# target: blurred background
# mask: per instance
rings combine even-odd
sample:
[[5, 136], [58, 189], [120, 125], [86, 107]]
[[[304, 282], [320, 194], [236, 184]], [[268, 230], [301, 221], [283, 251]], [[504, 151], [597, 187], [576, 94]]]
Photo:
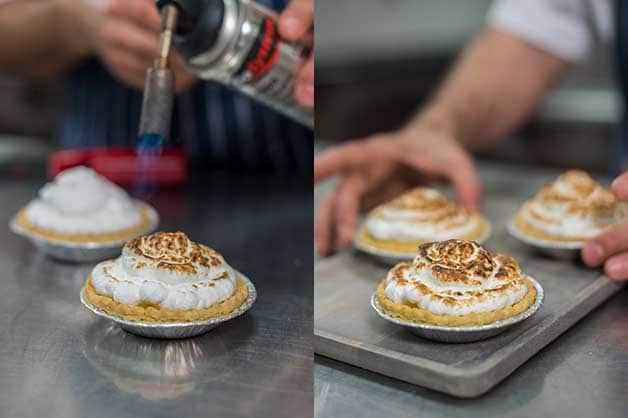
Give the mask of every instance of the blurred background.
[[61, 115], [64, 89], [61, 80], [47, 83], [37, 83], [0, 73], [0, 139], [0, 174], [8, 171], [23, 174], [30, 173], [40, 175], [45, 171], [46, 160], [48, 153], [52, 148], [52, 133]]
[[[316, 0], [316, 135], [318, 144], [359, 138], [375, 132], [392, 130], [404, 123], [438, 85], [462, 47], [482, 28], [491, 0], [333, 0]], [[574, 67], [568, 76], [548, 98], [529, 123], [516, 133], [514, 138], [480, 154], [482, 158], [558, 167], [578, 167], [598, 172], [608, 172], [615, 147], [615, 128], [620, 110], [613, 72], [613, 63], [609, 48], [598, 48], [594, 55]], [[595, 140], [595, 147], [584, 146]]]
[[[491, 0], [316, 0], [316, 99], [317, 103], [316, 134], [318, 141], [341, 141], [397, 128], [415, 111], [446, 74], [447, 69], [462, 47], [483, 25]], [[559, 87], [545, 102], [531, 121], [516, 134], [514, 140], [504, 142], [495, 149], [481, 152], [482, 157], [519, 162], [565, 167], [577, 166], [594, 171], [606, 172], [614, 146], [614, 131], [619, 109], [615, 94], [612, 59], [607, 48], [601, 48], [585, 62], [576, 65]], [[0, 74], [0, 170], [44, 170], [46, 154], [52, 146], [52, 133], [59, 120], [64, 93], [64, 82], [36, 83]], [[594, 139], [596, 147], [582, 145]]]

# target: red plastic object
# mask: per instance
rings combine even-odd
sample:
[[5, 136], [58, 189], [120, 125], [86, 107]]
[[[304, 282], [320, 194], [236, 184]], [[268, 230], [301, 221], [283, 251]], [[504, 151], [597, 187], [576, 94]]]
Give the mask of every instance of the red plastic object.
[[49, 159], [49, 175], [53, 177], [63, 170], [81, 165], [90, 167], [103, 176], [116, 183], [123, 185], [133, 184], [138, 182], [174, 185], [184, 183], [187, 178], [187, 156], [181, 148], [165, 148], [158, 153], [151, 150], [152, 154], [140, 153], [133, 147], [111, 147], [109, 148], [90, 148], [70, 149], [53, 152]]

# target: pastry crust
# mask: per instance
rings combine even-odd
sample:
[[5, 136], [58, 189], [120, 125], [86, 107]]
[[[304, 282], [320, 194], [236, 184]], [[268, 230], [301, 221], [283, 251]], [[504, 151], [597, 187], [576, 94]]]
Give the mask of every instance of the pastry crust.
[[123, 241], [134, 237], [147, 231], [151, 224], [150, 211], [147, 207], [141, 206], [140, 209], [141, 218], [139, 223], [132, 227], [116, 231], [103, 233], [95, 233], [79, 234], [65, 233], [46, 229], [33, 224], [29, 221], [26, 215], [26, 208], [22, 208], [18, 213], [16, 217], [16, 222], [20, 227], [29, 232], [43, 237], [47, 239], [65, 241], [76, 243], [93, 242], [100, 242]]
[[521, 210], [516, 213], [514, 220], [515, 225], [518, 230], [523, 234], [532, 238], [537, 238], [535, 239], [550, 241], [562, 243], [579, 243], [584, 242], [589, 240], [591, 238], [583, 237], [559, 237], [551, 235], [545, 232], [539, 230], [528, 224], [525, 220]]
[[[392, 239], [384, 240], [380, 240], [374, 237], [369, 233], [365, 222], [362, 226], [359, 231], [358, 239], [364, 244], [382, 250], [403, 253], [416, 254], [417, 248], [418, 246], [429, 241], [403, 241]], [[485, 234], [488, 228], [488, 223], [481, 215], [475, 215], [479, 221], [477, 227], [463, 236], [456, 238], [463, 240], [475, 240], [481, 237]]]
[[87, 279], [85, 284], [84, 291], [85, 298], [87, 302], [103, 310], [109, 314], [118, 316], [126, 320], [142, 322], [169, 323], [167, 322], [193, 322], [206, 320], [226, 315], [232, 312], [244, 303], [248, 296], [248, 288], [244, 280], [239, 276], [237, 277], [235, 292], [228, 298], [220, 302], [206, 308], [186, 310], [179, 310], [164, 308], [152, 304], [128, 305], [120, 303], [114, 300], [109, 296], [98, 294], [92, 284], [90, 275]]
[[386, 278], [379, 285], [376, 292], [376, 296], [381, 306], [387, 314], [393, 317], [408, 321], [419, 323], [425, 323], [440, 326], [462, 326], [485, 325], [517, 315], [528, 309], [534, 302], [536, 298], [536, 290], [532, 283], [528, 279], [524, 279], [528, 290], [525, 296], [518, 302], [513, 305], [492, 311], [462, 315], [436, 314], [408, 303], [399, 304], [394, 302], [385, 295]]

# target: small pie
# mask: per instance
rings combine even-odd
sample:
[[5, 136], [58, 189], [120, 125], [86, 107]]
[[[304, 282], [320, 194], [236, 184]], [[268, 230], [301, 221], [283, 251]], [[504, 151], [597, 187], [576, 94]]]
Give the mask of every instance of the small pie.
[[64, 241], [75, 243], [125, 241], [147, 232], [152, 227], [151, 210], [148, 205], [135, 201], [122, 189], [87, 167], [81, 166], [66, 170], [57, 175], [54, 180], [43, 187], [36, 198], [18, 212], [15, 221], [20, 228], [35, 235], [49, 240]]
[[247, 300], [248, 288], [243, 278], [229, 266], [218, 252], [206, 246], [193, 242], [182, 232], [169, 233], [159, 232], [151, 235], [136, 238], [128, 242], [123, 248], [121, 256], [116, 259], [104, 261], [95, 266], [85, 283], [84, 296], [88, 303], [108, 313], [131, 321], [164, 323], [171, 322], [196, 322], [226, 315], [240, 307]]
[[467, 326], [488, 324], [517, 315], [527, 310], [535, 301], [537, 292], [531, 281], [521, 270], [517, 262], [511, 257], [501, 254], [489, 252], [476, 242], [460, 240], [448, 240], [441, 242], [426, 243], [420, 246], [417, 255], [413, 261], [398, 264], [389, 271], [387, 276], [379, 285], [376, 292], [376, 298], [383, 309], [388, 315], [407, 321], [442, 326]]
[[562, 174], [553, 182], [545, 186], [532, 198], [524, 203], [514, 216], [514, 225], [521, 235], [537, 240], [561, 243], [582, 243], [600, 234], [610, 227], [628, 220], [628, 204], [618, 201], [611, 191], [603, 187], [584, 171], [572, 170]]
[[470, 211], [452, 202], [444, 195], [435, 189], [418, 187], [388, 202], [377, 207], [369, 213], [365, 222], [359, 230], [358, 238], [361, 243], [380, 250], [401, 253], [415, 254], [417, 246], [425, 242], [440, 241], [450, 239], [485, 240], [490, 232], [490, 226], [487, 220], [481, 215]]

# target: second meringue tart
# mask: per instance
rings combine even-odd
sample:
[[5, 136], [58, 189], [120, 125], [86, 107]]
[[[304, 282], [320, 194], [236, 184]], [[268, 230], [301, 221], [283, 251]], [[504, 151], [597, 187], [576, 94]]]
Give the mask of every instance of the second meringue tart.
[[14, 220], [19, 228], [44, 240], [74, 244], [122, 242], [149, 232], [154, 227], [150, 212], [154, 210], [144, 203], [132, 199], [124, 190], [98, 174], [90, 168], [79, 166], [64, 171], [57, 175], [53, 181], [46, 184], [39, 192], [38, 196], [18, 212]]
[[124, 246], [121, 256], [116, 259], [102, 262], [95, 266], [86, 281], [84, 292], [86, 301], [110, 314], [115, 315], [127, 320], [145, 322], [190, 322], [201, 321], [226, 315], [238, 308], [247, 300], [248, 288], [244, 280], [228, 265], [220, 254], [207, 246], [193, 242], [182, 232], [169, 233], [159, 232], [154, 234], [133, 239]]
[[418, 253], [413, 262], [405, 262], [398, 264], [390, 270], [387, 276], [379, 285], [376, 292], [377, 301], [388, 315], [410, 322], [456, 327], [488, 324], [518, 315], [528, 309], [535, 301], [537, 292], [533, 284], [521, 270], [517, 262], [511, 257], [501, 254], [491, 253], [475, 242], [459, 240], [442, 241], [420, 245]]
[[457, 239], [484, 241], [490, 233], [490, 224], [481, 214], [473, 213], [451, 201], [444, 195], [435, 189], [419, 187], [405, 193], [394, 199], [377, 207], [368, 214], [366, 221], [360, 229], [357, 238], [361, 244], [380, 250], [414, 255], [418, 245], [427, 242]]
[[628, 220], [628, 204], [618, 201], [612, 192], [599, 184], [586, 172], [579, 170], [571, 170], [562, 174], [553, 182], [545, 186], [531, 199], [525, 202], [515, 215], [513, 221], [513, 225], [517, 230], [518, 234], [531, 241], [545, 242], [550, 243], [580, 244], [600, 234], [610, 227]]

